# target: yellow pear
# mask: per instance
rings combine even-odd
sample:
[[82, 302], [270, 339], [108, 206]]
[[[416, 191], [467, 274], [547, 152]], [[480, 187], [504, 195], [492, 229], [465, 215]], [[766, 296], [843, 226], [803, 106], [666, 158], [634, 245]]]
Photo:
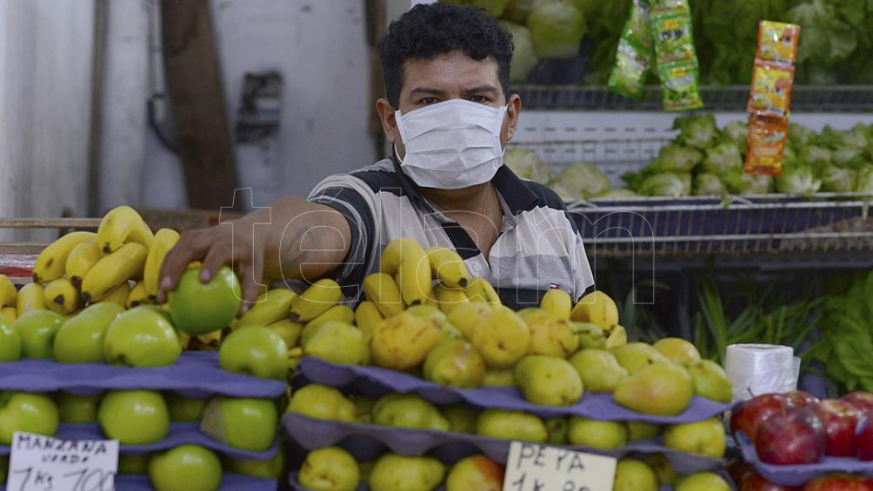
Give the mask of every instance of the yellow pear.
[[627, 429], [621, 422], [613, 421], [605, 421], [595, 420], [577, 416], [570, 417], [568, 432], [568, 440], [570, 444], [584, 446], [604, 450], [611, 450], [624, 447], [627, 442]]
[[372, 417], [372, 422], [377, 425], [401, 428], [447, 431], [449, 430], [449, 423], [434, 405], [414, 394], [407, 394], [391, 393], [377, 400], [373, 408]]
[[481, 355], [489, 368], [508, 368], [512, 366], [528, 352], [530, 345], [530, 330], [523, 320], [513, 311], [507, 307], [499, 306], [477, 324], [472, 333], [471, 342]]
[[466, 433], [473, 434], [476, 430], [476, 424], [477, 412], [469, 405], [462, 403], [448, 406], [442, 406], [440, 409], [443, 415], [449, 423], [449, 431], [457, 433]]
[[477, 324], [485, 317], [492, 312], [493, 309], [490, 304], [482, 302], [469, 302], [456, 306], [448, 315], [448, 320], [454, 327], [458, 329], [465, 338], [470, 339], [473, 331]]
[[408, 370], [421, 364], [429, 352], [443, 338], [443, 332], [439, 327], [430, 321], [405, 312], [402, 312], [380, 321], [373, 330], [370, 342], [373, 362], [378, 366], [398, 370]]
[[689, 366], [688, 368], [693, 380], [695, 394], [705, 398], [726, 404], [731, 402], [733, 398], [732, 388], [732, 384], [725, 371], [721, 366], [714, 362], [709, 360], [703, 360]]
[[668, 416], [674, 416], [682, 413], [689, 405], [693, 396], [693, 385], [691, 376], [685, 368], [668, 361], [653, 364], [630, 376], [619, 384], [613, 394], [614, 400], [621, 405], [639, 413]]
[[570, 406], [579, 401], [583, 394], [583, 382], [577, 371], [569, 362], [564, 359], [538, 355], [529, 355], [518, 362], [514, 368], [516, 384], [522, 392], [526, 400], [535, 404], [547, 406]]
[[575, 332], [574, 326], [569, 320], [565, 320], [543, 309], [535, 308], [528, 308], [517, 312], [527, 325], [531, 333], [531, 339], [528, 354], [549, 356], [565, 358], [576, 351], [579, 346], [579, 339]]
[[617, 305], [609, 296], [600, 291], [595, 291], [580, 299], [571, 312], [571, 320], [578, 322], [592, 323], [606, 330], [619, 323], [619, 317]]
[[657, 491], [659, 486], [657, 475], [653, 469], [643, 462], [635, 459], [625, 458], [619, 461], [617, 465], [613, 486], [613, 491]]
[[338, 390], [334, 388], [316, 384], [311, 384], [293, 392], [286, 413], [298, 413], [311, 418], [351, 422], [355, 416], [355, 405]]
[[402, 456], [389, 453], [380, 457], [373, 466], [370, 472], [368, 482], [370, 491], [429, 491], [434, 489], [442, 482], [445, 475], [445, 467], [441, 462], [432, 457]]
[[625, 425], [628, 431], [628, 441], [635, 441], [656, 438], [661, 432], [661, 426], [655, 424], [638, 421], [626, 421]]
[[484, 387], [515, 387], [514, 369], [510, 368], [504, 369], [487, 369], [481, 384]]
[[612, 393], [621, 381], [628, 377], [628, 371], [618, 363], [615, 357], [610, 351], [599, 349], [584, 349], [571, 356], [568, 361], [577, 371], [581, 376], [585, 389], [590, 392], [599, 392]]
[[683, 452], [717, 459], [723, 457], [726, 449], [725, 427], [717, 417], [702, 421], [692, 423], [669, 425], [664, 432], [664, 445]]
[[694, 345], [685, 339], [674, 337], [662, 338], [654, 344], [653, 347], [673, 362], [685, 365], [690, 365], [701, 361], [700, 353]]
[[486, 368], [483, 359], [471, 344], [459, 339], [445, 339], [429, 352], [424, 362], [423, 375], [425, 379], [445, 386], [464, 388], [475, 388], [479, 387], [484, 377]]
[[548, 440], [548, 431], [543, 420], [537, 416], [523, 412], [490, 408], [484, 411], [478, 416], [476, 424], [476, 433], [481, 436], [493, 438], [527, 441], [538, 443], [542, 443]]
[[668, 359], [652, 346], [641, 342], [634, 342], [611, 350], [619, 364], [627, 370], [630, 374], [634, 374], [651, 365], [658, 362], [669, 362]]

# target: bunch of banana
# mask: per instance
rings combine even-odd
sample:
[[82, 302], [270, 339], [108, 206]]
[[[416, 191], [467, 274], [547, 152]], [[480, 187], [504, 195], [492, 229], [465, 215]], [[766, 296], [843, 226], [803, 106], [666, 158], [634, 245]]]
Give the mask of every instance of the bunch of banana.
[[471, 277], [463, 260], [455, 251], [445, 247], [439, 246], [435, 246], [424, 250], [431, 268], [432, 277], [437, 278], [443, 287], [451, 289], [458, 289], [465, 288], [471, 279]]
[[368, 343], [377, 324], [383, 320], [384, 318], [376, 303], [372, 301], [367, 300], [361, 302], [355, 311], [355, 323], [364, 335], [364, 336]]
[[80, 243], [73, 248], [67, 258], [65, 264], [65, 273], [72, 283], [77, 286], [81, 285], [82, 280], [85, 275], [103, 256], [102, 252], [96, 238], [86, 240]]
[[148, 253], [144, 267], [143, 278], [144, 289], [147, 296], [153, 299], [157, 298], [159, 286], [159, 276], [162, 265], [167, 254], [176, 244], [180, 238], [179, 233], [171, 229], [164, 228], [158, 230], [155, 234]]
[[602, 329], [607, 335], [606, 347], [610, 348], [627, 345], [627, 336], [625, 328], [619, 324], [619, 315], [617, 305], [608, 295], [600, 291], [594, 291], [580, 299], [571, 312], [570, 317], [572, 321], [592, 324]]
[[64, 235], [42, 250], [35, 262], [33, 268], [33, 281], [37, 283], [45, 283], [50, 282], [62, 277], [65, 273], [65, 266], [68, 258], [74, 248], [84, 241], [97, 238], [95, 233], [91, 232], [77, 231]]
[[496, 307], [502, 305], [502, 303], [497, 293], [491, 284], [483, 278], [473, 278], [468, 284], [464, 291], [471, 302], [484, 302]]
[[252, 307], [239, 319], [233, 322], [231, 326], [234, 330], [239, 327], [251, 325], [266, 326], [270, 325], [288, 318], [292, 304], [297, 297], [297, 294], [291, 290], [283, 288], [275, 288], [267, 290], [258, 297]]
[[388, 244], [383, 252], [380, 265], [380, 272], [395, 278], [395, 282], [400, 291], [404, 303], [409, 306], [424, 304], [431, 295], [432, 273], [431, 264], [424, 250], [416, 240], [409, 238], [400, 238], [392, 241]]
[[139, 281], [130, 290], [125, 302], [125, 308], [130, 309], [142, 305], [149, 305], [155, 303], [155, 299], [147, 295], [144, 281]]
[[[122, 245], [113, 252], [108, 253], [89, 269], [83, 278], [81, 286], [82, 298], [86, 303], [102, 299], [115, 289], [129, 280], [135, 280], [142, 277], [144, 266], [149, 250], [138, 242], [130, 242]], [[126, 296], [123, 303], [126, 303]]]
[[132, 207], [122, 205], [110, 210], [102, 219], [98, 228], [97, 235], [98, 245], [104, 254], [109, 254], [117, 251], [124, 245], [130, 243], [136, 243], [147, 249], [151, 246], [154, 236], [151, 230], [139, 214]]
[[127, 303], [131, 293], [132, 289], [131, 289], [128, 281], [124, 281], [101, 299], [91, 303], [112, 303], [117, 305], [122, 308], [127, 308]]
[[463, 289], [455, 289], [446, 287], [441, 284], [434, 286], [433, 291], [438, 308], [447, 315], [451, 313], [456, 308], [461, 305], [470, 303], [470, 300]]
[[350, 307], [343, 305], [335, 305], [306, 323], [304, 330], [308, 329], [321, 323], [328, 321], [336, 321], [348, 324], [355, 324], [355, 312]]
[[76, 311], [80, 306], [80, 295], [78, 290], [68, 278], [60, 277], [47, 283], [43, 290], [44, 300], [45, 305], [51, 310], [62, 315], [69, 315]]
[[5, 315], [10, 321], [14, 321], [17, 317], [17, 300], [18, 292], [15, 286], [7, 276], [0, 274], [0, 314]]
[[342, 298], [343, 294], [340, 286], [336, 281], [329, 279], [323, 279], [314, 283], [293, 301], [291, 306], [289, 319], [294, 322], [307, 323], [320, 315], [338, 303]]
[[382, 317], [386, 318], [404, 311], [405, 307], [399, 287], [393, 278], [389, 275], [385, 273], [374, 273], [369, 275], [364, 279], [363, 286], [365, 297], [376, 306]]

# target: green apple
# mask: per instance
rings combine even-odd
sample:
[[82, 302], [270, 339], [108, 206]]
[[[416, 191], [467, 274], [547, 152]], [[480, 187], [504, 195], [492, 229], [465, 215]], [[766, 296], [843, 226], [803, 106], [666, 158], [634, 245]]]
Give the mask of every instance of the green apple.
[[199, 422], [202, 417], [209, 399], [208, 398], [196, 398], [186, 397], [171, 391], [163, 393], [168, 408], [171, 422], [180, 423], [190, 423]]
[[57, 406], [50, 396], [46, 394], [15, 392], [0, 392], [0, 445], [10, 445], [14, 432], [18, 431], [53, 436], [57, 431], [59, 423], [59, 415]]
[[347, 398], [338, 390], [334, 388], [316, 384], [311, 384], [293, 392], [286, 412], [298, 413], [311, 418], [341, 421], [351, 422], [355, 420], [356, 412], [355, 404]]
[[101, 303], [90, 306], [78, 314], [66, 320], [56, 334], [53, 348], [54, 360], [63, 363], [105, 363], [104, 344], [104, 336], [110, 324], [124, 309], [113, 303]]
[[643, 462], [632, 458], [623, 458], [617, 463], [613, 487], [613, 491], [657, 491], [659, 487], [657, 475], [653, 469]]
[[220, 487], [222, 478], [221, 462], [213, 452], [201, 446], [188, 444], [179, 446], [160, 454], [154, 455], [149, 462], [148, 471], [150, 480], [156, 491], [214, 491]]
[[0, 362], [14, 362], [19, 360], [22, 352], [22, 342], [21, 337], [17, 330], [12, 327], [12, 323], [4, 316], [0, 316]]
[[285, 459], [284, 448], [279, 445], [279, 450], [274, 457], [266, 460], [240, 459], [235, 459], [227, 457], [223, 459], [224, 468], [230, 472], [247, 476], [268, 479], [277, 479], [283, 474]]
[[337, 447], [328, 447], [310, 451], [300, 469], [298, 478], [301, 485], [306, 488], [316, 491], [352, 491], [356, 489], [359, 483], [360, 476], [357, 464], [353, 457], [344, 449]]
[[46, 310], [30, 310], [20, 317], [13, 323], [13, 327], [21, 337], [21, 358], [52, 358], [52, 347], [56, 333], [64, 322], [64, 317], [52, 311]]
[[222, 266], [208, 284], [200, 282], [201, 268], [190, 268], [184, 272], [175, 289], [169, 293], [168, 300], [174, 325], [180, 331], [196, 336], [222, 329], [230, 324], [237, 315], [241, 304], [241, 296], [239, 282], [230, 267]]
[[148, 467], [152, 454], [148, 453], [133, 455], [118, 455], [118, 474], [123, 475], [144, 475], [148, 474]]
[[215, 397], [207, 405], [200, 427], [202, 432], [211, 438], [223, 444], [239, 449], [259, 452], [268, 450], [273, 444], [277, 432], [278, 412], [275, 403], [269, 399]]
[[246, 326], [235, 330], [222, 341], [219, 354], [219, 363], [221, 368], [227, 371], [263, 378], [285, 380], [288, 373], [288, 347], [280, 335], [274, 331], [265, 327], [257, 326]]
[[110, 392], [105, 395], [98, 411], [98, 419], [106, 437], [112, 439], [117, 439], [123, 445], [142, 445], [156, 443], [162, 440], [169, 432], [170, 421], [169, 412], [162, 396], [158, 392], [142, 390], [120, 390]]
[[714, 458], [723, 458], [726, 448], [726, 442], [725, 429], [721, 421], [717, 417], [698, 422], [682, 424], [675, 424], [667, 427], [664, 433], [664, 446], [684, 452]]
[[369, 479], [369, 487], [371, 491], [415, 491], [435, 489], [443, 480], [445, 473], [445, 466], [439, 461], [432, 457], [404, 456], [388, 453], [381, 456], [376, 462], [372, 469]]
[[0, 485], [6, 482], [7, 478], [9, 458], [8, 456], [0, 456]]
[[573, 445], [580, 445], [598, 449], [609, 450], [621, 448], [627, 443], [627, 432], [626, 428], [622, 422], [612, 421], [600, 421], [574, 416], [570, 418], [567, 435], [568, 441]]
[[71, 394], [67, 392], [62, 391], [55, 393], [55, 397], [59, 411], [61, 423], [96, 423], [98, 420], [98, 411], [102, 395], [100, 394], [85, 396]]
[[155, 367], [173, 365], [181, 354], [181, 346], [178, 336], [171, 323], [155, 309], [144, 306], [139, 306], [125, 312], [114, 319], [106, 331], [104, 341], [104, 355], [107, 362], [113, 365], [137, 367]]

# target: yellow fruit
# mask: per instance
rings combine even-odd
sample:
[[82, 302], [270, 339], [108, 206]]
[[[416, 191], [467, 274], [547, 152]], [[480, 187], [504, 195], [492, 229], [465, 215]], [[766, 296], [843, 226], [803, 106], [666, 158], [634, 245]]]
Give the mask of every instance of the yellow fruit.
[[607, 338], [605, 347], [606, 349], [615, 348], [627, 345], [627, 336], [626, 331], [624, 327], [620, 325], [615, 325], [610, 332], [609, 336]]
[[144, 265], [148, 252], [146, 247], [138, 243], [132, 242], [123, 245], [114, 252], [102, 257], [85, 275], [81, 283], [82, 298], [87, 302], [98, 300], [104, 297], [110, 292], [129, 279], [136, 279], [142, 276]]
[[0, 315], [5, 315], [10, 322], [14, 322], [18, 316], [16, 307], [2, 307], [0, 310]]
[[44, 298], [44, 289], [39, 283], [29, 283], [22, 287], [17, 296], [17, 316], [20, 317], [30, 310], [46, 309]]
[[65, 273], [74, 285], [80, 286], [84, 276], [103, 256], [102, 252], [96, 238], [83, 241], [74, 247], [69, 254], [65, 263]]
[[297, 297], [297, 293], [285, 288], [274, 288], [266, 291], [259, 296], [253, 306], [246, 312], [244, 316], [235, 322], [234, 327], [240, 327], [248, 325], [264, 326], [288, 318], [292, 304]]
[[426, 319], [403, 312], [380, 322], [373, 331], [370, 341], [370, 347], [374, 364], [386, 368], [401, 370], [406, 370], [417, 366], [421, 364], [429, 352], [443, 337], [442, 330], [434, 323]]
[[335, 305], [313, 319], [306, 324], [306, 329], [327, 321], [337, 321], [349, 324], [355, 324], [355, 313], [350, 307], [343, 305]]
[[403, 311], [405, 307], [401, 295], [399, 288], [391, 276], [385, 273], [374, 273], [369, 275], [364, 279], [363, 286], [365, 296], [369, 301], [373, 302], [380, 312], [383, 317], [389, 317]]
[[138, 243], [146, 248], [150, 247], [154, 237], [151, 231], [140, 215], [133, 208], [123, 205], [110, 210], [102, 219], [97, 232], [97, 239], [101, 250], [106, 254], [114, 252], [121, 248], [125, 243]]
[[431, 294], [431, 285], [432, 281], [431, 266], [423, 249], [418, 242], [410, 238], [400, 238], [392, 241], [388, 244], [383, 252], [380, 267], [380, 272], [390, 275], [396, 275], [398, 287], [404, 302], [407, 306], [422, 304]]
[[113, 290], [103, 298], [93, 303], [113, 303], [123, 308], [127, 308], [127, 301], [130, 296], [131, 289], [127, 281], [125, 281]]
[[161, 267], [167, 254], [175, 245], [179, 241], [180, 237], [179, 233], [174, 230], [166, 228], [162, 228], [156, 232], [148, 253], [145, 263], [143, 277], [144, 289], [147, 295], [151, 297], [157, 297], [159, 286]]
[[480, 352], [488, 367], [494, 369], [509, 368], [524, 356], [529, 350], [531, 338], [531, 333], [526, 323], [513, 311], [506, 307], [498, 307], [491, 313], [478, 323], [474, 329], [470, 340], [474, 347]]
[[355, 312], [355, 323], [362, 333], [367, 341], [369, 342], [372, 336], [372, 332], [383, 318], [376, 305], [376, 304], [370, 301], [363, 301], [358, 306]]
[[446, 247], [439, 246], [435, 246], [424, 250], [430, 264], [432, 277], [437, 278], [444, 287], [451, 288], [464, 288], [467, 284], [471, 277], [463, 260], [457, 252]]
[[475, 278], [470, 281], [465, 289], [465, 293], [471, 302], [484, 302], [496, 307], [502, 305], [502, 304], [498, 295], [491, 284], [483, 278]]
[[438, 285], [433, 288], [433, 292], [439, 309], [443, 312], [448, 315], [457, 307], [463, 304], [469, 304], [470, 302], [463, 289], [453, 289], [447, 288], [441, 285]]
[[301, 324], [293, 322], [289, 319], [286, 318], [267, 325], [266, 327], [272, 330], [281, 336], [289, 349], [296, 347], [299, 343], [300, 336], [303, 329]]
[[38, 282], [45, 283], [53, 281], [63, 276], [66, 261], [73, 248], [83, 241], [96, 238], [96, 233], [80, 231], [78, 232], [72, 232], [61, 237], [49, 245], [40, 253], [35, 262], [33, 268], [33, 276], [34, 282]]
[[15, 307], [18, 294], [16, 287], [6, 275], [0, 274], [0, 307]]
[[492, 312], [493, 308], [489, 304], [476, 302], [476, 303], [469, 302], [457, 306], [447, 316], [449, 322], [458, 329], [465, 338], [471, 339], [473, 331], [478, 323]]
[[329, 279], [322, 279], [314, 283], [301, 294], [297, 299], [293, 301], [290, 311], [290, 320], [297, 322], [308, 322], [338, 303], [342, 297], [342, 291], [339, 285], [336, 281]]
[[67, 278], [57, 278], [46, 285], [43, 292], [45, 304], [51, 310], [62, 315], [66, 315], [70, 314], [79, 308], [80, 302], [80, 296], [78, 291]]
[[619, 323], [619, 316], [617, 306], [613, 300], [603, 292], [595, 291], [581, 298], [571, 312], [571, 319], [576, 322], [584, 322], [594, 324], [605, 330], [611, 330], [613, 326]]
[[569, 320], [572, 309], [572, 299], [569, 294], [565, 291], [557, 289], [550, 289], [543, 297], [540, 304], [540, 307], [556, 316], [560, 319]]
[[127, 309], [133, 308], [140, 305], [148, 305], [156, 303], [149, 296], [146, 291], [144, 281], [139, 281], [131, 288], [125, 303]]

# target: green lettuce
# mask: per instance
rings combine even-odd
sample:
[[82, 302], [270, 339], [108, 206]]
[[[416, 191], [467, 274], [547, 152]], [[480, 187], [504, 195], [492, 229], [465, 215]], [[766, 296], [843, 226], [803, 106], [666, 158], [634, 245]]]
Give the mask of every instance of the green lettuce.
[[668, 172], [653, 175], [647, 178], [640, 184], [639, 193], [643, 195], [652, 196], [670, 196], [675, 197], [686, 196], [691, 193], [692, 184], [692, 179], [690, 173], [672, 173]]
[[856, 174], [853, 170], [834, 166], [828, 166], [823, 170], [821, 179], [822, 183], [821, 190], [828, 192], [851, 192], [855, 190], [856, 186]]
[[521, 82], [527, 79], [530, 72], [539, 62], [534, 50], [529, 30], [524, 26], [504, 21], [500, 21], [500, 25], [511, 35], [514, 47], [510, 71], [510, 82]]
[[822, 184], [820, 180], [816, 178], [815, 173], [811, 167], [804, 166], [798, 167], [783, 167], [783, 174], [776, 179], [776, 187], [779, 192], [788, 194], [809, 196], [819, 191]]
[[503, 160], [505, 165], [511, 169], [518, 177], [541, 183], [546, 183], [550, 181], [551, 177], [551, 166], [541, 161], [537, 154], [531, 150], [514, 148], [506, 151]]
[[726, 142], [717, 145], [706, 150], [706, 155], [698, 170], [719, 175], [743, 168], [743, 162], [741, 153], [739, 149], [735, 144]]
[[556, 175], [553, 182], [558, 184], [566, 193], [579, 199], [587, 199], [595, 197], [608, 192], [610, 188], [609, 180], [594, 164], [585, 162], [578, 162], [568, 166]]
[[586, 25], [584, 15], [568, 2], [559, 2], [545, 1], [536, 3], [528, 16], [527, 23], [536, 55], [541, 58], [573, 58], [578, 55], [580, 48], [580, 42], [586, 31]]
[[705, 172], [695, 175], [693, 183], [693, 194], [698, 195], [721, 195], [726, 194], [727, 190], [722, 182], [717, 175]]
[[704, 114], [700, 115], [692, 115], [684, 117], [679, 117], [674, 120], [673, 129], [678, 129], [680, 132], [678, 140], [684, 144], [704, 150], [710, 147], [720, 136], [716, 123], [714, 115], [710, 114]]
[[744, 154], [747, 148], [748, 136], [748, 127], [747, 123], [740, 121], [733, 121], [725, 126], [722, 131], [722, 134], [725, 140], [732, 143]]

